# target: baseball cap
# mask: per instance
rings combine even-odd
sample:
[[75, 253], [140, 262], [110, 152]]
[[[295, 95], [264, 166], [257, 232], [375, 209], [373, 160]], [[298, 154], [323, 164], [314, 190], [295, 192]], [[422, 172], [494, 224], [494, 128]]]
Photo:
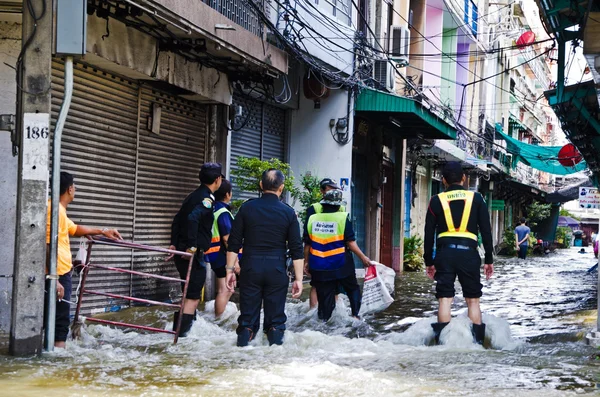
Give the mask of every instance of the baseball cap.
[[321, 189], [323, 189], [327, 186], [331, 187], [335, 189], [340, 189], [336, 181], [330, 178], [325, 178], [321, 180], [320, 185]]
[[222, 167], [220, 163], [216, 163], [208, 162], [209, 163], [204, 163], [201, 167], [199, 175], [202, 180], [204, 175], [206, 177], [209, 179], [215, 179], [219, 177], [220, 176], [225, 177], [222, 173]]
[[442, 176], [447, 180], [456, 180], [456, 179], [460, 180], [464, 174], [462, 166], [460, 162], [452, 161], [447, 163], [446, 163], [442, 171]]

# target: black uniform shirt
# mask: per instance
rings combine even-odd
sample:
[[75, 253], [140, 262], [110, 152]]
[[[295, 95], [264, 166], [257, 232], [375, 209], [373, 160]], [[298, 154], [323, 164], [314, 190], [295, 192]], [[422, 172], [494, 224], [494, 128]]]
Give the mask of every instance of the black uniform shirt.
[[295, 211], [291, 207], [280, 201], [276, 194], [265, 193], [262, 197], [245, 202], [240, 208], [234, 219], [228, 242], [228, 252], [239, 252], [243, 245], [243, 255], [285, 255], [285, 250], [289, 248], [292, 260], [303, 259], [303, 249], [300, 234], [300, 226]]
[[[327, 281], [343, 279], [351, 275], [355, 272], [355, 268], [352, 253], [349, 249], [346, 248], [344, 266], [338, 269], [326, 271], [319, 271], [311, 270], [311, 276], [314, 281]], [[344, 240], [346, 243], [351, 242], [356, 240], [355, 234], [349, 215], [347, 216], [344, 232]], [[307, 218], [304, 227], [304, 240], [307, 245], [311, 245], [308, 229], [308, 221], [310, 217], [316, 213], [312, 205], [307, 212]], [[323, 204], [323, 209], [322, 213], [334, 213], [338, 212], [340, 206], [334, 205]]]
[[[493, 263], [493, 246], [489, 213], [484, 199], [479, 193], [475, 193], [469, 219], [467, 226], [467, 231], [476, 235], [480, 232], [485, 252], [485, 264], [489, 264]], [[433, 246], [435, 234], [439, 234], [448, 231], [444, 213], [439, 197], [437, 195], [431, 198], [426, 216], [424, 246], [424, 258], [427, 266], [433, 265]], [[458, 227], [461, 223], [464, 207], [464, 200], [454, 200], [449, 202], [452, 217], [455, 227]], [[436, 239], [438, 246], [442, 239], [444, 243], [470, 246], [476, 248], [478, 242], [468, 238], [445, 237]], [[445, 191], [465, 190], [461, 185], [452, 185]]]
[[178, 250], [183, 251], [191, 247], [195, 247], [199, 250], [205, 251], [209, 249], [212, 236], [212, 227], [214, 219], [214, 198], [210, 189], [206, 185], [203, 185], [187, 196], [173, 221], [171, 231], [171, 245], [175, 246]]

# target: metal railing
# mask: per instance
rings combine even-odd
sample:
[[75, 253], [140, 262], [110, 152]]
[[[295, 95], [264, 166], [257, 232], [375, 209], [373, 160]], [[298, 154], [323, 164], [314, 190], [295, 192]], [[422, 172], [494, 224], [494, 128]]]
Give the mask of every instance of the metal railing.
[[[181, 314], [183, 312], [184, 298], [187, 292], [193, 259], [194, 255], [189, 253], [133, 243], [133, 242], [120, 241], [103, 238], [92, 238], [87, 241], [88, 245], [86, 259], [81, 276], [81, 284], [79, 292], [75, 314], [75, 320], [73, 324], [73, 330], [84, 322], [80, 318], [81, 308], [84, 294], [110, 297], [112, 298], [153, 305], [172, 307], [179, 308]], [[100, 269], [108, 271], [125, 273], [145, 277], [160, 279], [164, 281], [176, 283], [184, 283], [182, 297], [180, 304], [169, 303], [134, 297], [87, 289], [86, 286], [87, 277], [91, 269]], [[178, 255], [184, 258], [189, 258], [186, 280], [149, 273], [140, 272], [132, 270], [107, 266], [97, 265], [91, 263], [92, 246], [96, 244], [110, 246], [133, 250], [147, 251]], [[175, 330], [168, 330], [152, 327], [108, 320], [90, 317], [85, 318], [85, 321], [123, 327], [139, 329], [147, 331], [174, 334], [174, 344], [177, 342], [183, 316], [179, 316]]]
[[251, 0], [203, 0], [203, 2], [211, 7], [237, 24], [256, 35], [262, 38], [264, 29], [263, 24], [259, 16], [253, 7], [247, 4], [247, 3], [251, 1], [258, 5], [262, 10], [266, 9], [263, 6], [261, 1]]

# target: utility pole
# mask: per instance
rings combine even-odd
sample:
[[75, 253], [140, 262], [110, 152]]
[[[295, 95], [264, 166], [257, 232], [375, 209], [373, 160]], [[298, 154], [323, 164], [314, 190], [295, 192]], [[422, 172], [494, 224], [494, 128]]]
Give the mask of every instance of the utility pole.
[[51, 112], [50, 90], [53, 28], [52, 30], [53, 12], [52, 2], [48, 0], [28, 0], [29, 6], [23, 6], [22, 44], [23, 42], [22, 61], [17, 66], [17, 120], [16, 135], [19, 146], [19, 159], [17, 201], [17, 216], [12, 313], [9, 350], [12, 355], [21, 356], [39, 354], [42, 348], [46, 251], [46, 228], [48, 187], [50, 110]]

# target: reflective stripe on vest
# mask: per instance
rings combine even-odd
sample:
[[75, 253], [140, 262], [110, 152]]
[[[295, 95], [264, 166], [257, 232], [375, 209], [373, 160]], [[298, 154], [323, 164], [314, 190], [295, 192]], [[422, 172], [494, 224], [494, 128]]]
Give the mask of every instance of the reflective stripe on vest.
[[318, 213], [311, 216], [308, 221], [307, 228], [311, 242], [309, 261], [309, 266], [311, 270], [321, 271], [334, 270], [338, 269], [344, 266], [345, 262], [345, 253], [346, 251], [344, 237], [346, 222], [348, 215], [346, 212], [337, 212], [333, 213]]
[[[314, 209], [316, 214], [319, 214], [323, 212], [323, 205], [319, 203], [316, 203], [312, 205]], [[338, 211], [339, 212], [346, 212], [345, 207], [346, 206], [340, 205]]]
[[229, 213], [231, 216], [231, 213], [225, 206], [214, 212], [214, 217], [212, 229], [212, 237], [210, 247], [205, 253], [207, 257], [208, 262], [214, 262], [219, 254], [221, 247], [221, 237], [219, 232], [218, 223], [218, 217], [224, 213]]
[[[438, 234], [438, 238], [449, 237], [467, 238], [478, 241], [477, 235], [467, 231], [467, 228], [475, 193], [470, 191], [462, 190], [458, 190], [454, 191], [446, 192], [438, 195], [443, 209], [448, 231]], [[457, 229], [454, 224], [449, 202], [457, 200], [464, 200], [464, 207], [460, 225]]]

